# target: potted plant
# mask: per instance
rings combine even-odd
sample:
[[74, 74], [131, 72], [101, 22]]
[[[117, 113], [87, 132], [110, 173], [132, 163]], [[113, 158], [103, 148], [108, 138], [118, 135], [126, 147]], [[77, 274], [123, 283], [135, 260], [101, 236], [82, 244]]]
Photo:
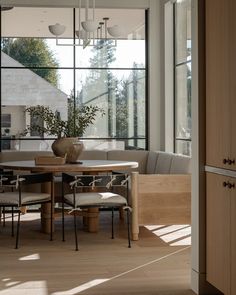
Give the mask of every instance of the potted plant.
[[76, 161], [83, 148], [83, 143], [77, 139], [82, 136], [89, 125], [93, 124], [96, 117], [99, 114], [103, 116], [105, 114], [103, 110], [97, 106], [87, 105], [82, 105], [72, 110], [69, 106], [68, 119], [66, 120], [62, 120], [59, 113], [56, 111], [54, 112], [47, 106], [36, 105], [27, 108], [24, 110], [37, 120], [38, 117], [44, 122], [43, 126], [34, 123], [26, 127], [26, 132], [32, 131], [36, 131], [42, 134], [46, 134], [56, 136], [57, 138], [52, 145], [52, 149], [55, 155], [62, 157], [66, 157], [66, 161], [71, 163]]

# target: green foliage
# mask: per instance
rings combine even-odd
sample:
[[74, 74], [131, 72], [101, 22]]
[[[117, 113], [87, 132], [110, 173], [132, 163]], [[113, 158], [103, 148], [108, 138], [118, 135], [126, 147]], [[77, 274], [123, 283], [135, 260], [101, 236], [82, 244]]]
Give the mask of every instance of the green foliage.
[[[2, 51], [26, 67], [58, 67], [58, 63], [52, 52], [44, 40], [35, 38], [20, 38], [12, 39], [4, 38], [2, 44]], [[58, 75], [56, 69], [30, 69], [40, 76], [52, 84], [52, 85], [57, 86], [58, 82]]]
[[34, 124], [30, 126], [27, 126], [27, 132], [32, 131], [36, 131], [40, 133], [44, 133], [50, 135], [54, 135], [58, 137], [58, 138], [63, 137], [81, 137], [84, 133], [87, 127], [91, 124], [93, 124], [95, 119], [98, 114], [104, 115], [104, 111], [100, 108], [96, 106], [90, 106], [82, 105], [73, 110], [69, 103], [69, 107], [68, 120], [66, 121], [62, 120], [58, 114], [58, 113], [51, 110], [46, 106], [33, 106], [29, 107], [24, 110], [34, 117], [40, 117], [44, 122], [44, 126], [41, 126]]

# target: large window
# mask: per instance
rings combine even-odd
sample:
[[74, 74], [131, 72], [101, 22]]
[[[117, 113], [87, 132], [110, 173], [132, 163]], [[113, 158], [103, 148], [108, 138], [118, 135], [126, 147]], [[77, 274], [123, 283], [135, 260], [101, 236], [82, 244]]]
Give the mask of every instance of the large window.
[[[71, 46], [78, 41], [74, 37], [74, 32], [77, 28], [77, 9], [65, 8], [48, 8], [14, 7], [11, 11], [1, 11], [1, 91], [0, 95], [1, 103], [1, 145], [2, 149], [36, 150], [50, 150], [51, 143], [55, 138], [37, 132], [25, 133], [27, 126], [35, 122], [35, 118], [30, 118], [25, 109], [30, 106], [43, 105], [60, 114], [61, 118], [67, 119], [69, 105], [75, 108], [81, 105], [97, 105], [105, 111], [105, 116], [98, 115], [93, 125], [89, 126], [83, 136], [84, 143], [87, 148], [143, 149], [147, 147], [146, 127], [146, 65], [145, 10], [96, 9], [96, 16], [110, 16], [111, 26], [113, 21], [123, 24], [123, 34], [118, 40], [107, 39], [97, 39], [96, 46]], [[57, 40], [49, 33], [48, 24], [60, 23], [66, 25], [66, 32]], [[43, 125], [41, 120], [38, 124]], [[7, 144], [3, 143], [7, 140]]]
[[174, 147], [175, 152], [188, 155], [191, 155], [191, 82], [191, 0], [177, 0], [174, 4], [174, 104], [175, 108], [174, 121], [175, 128], [174, 129], [174, 136], [175, 140]]

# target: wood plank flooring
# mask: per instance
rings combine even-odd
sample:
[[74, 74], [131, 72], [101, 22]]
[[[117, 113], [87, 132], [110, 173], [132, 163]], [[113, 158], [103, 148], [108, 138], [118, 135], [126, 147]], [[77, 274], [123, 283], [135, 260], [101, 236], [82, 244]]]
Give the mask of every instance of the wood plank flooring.
[[74, 251], [73, 221], [69, 215], [66, 220], [66, 242], [61, 242], [61, 224], [60, 217], [56, 217], [55, 224], [55, 234], [54, 241], [48, 241], [48, 235], [39, 232], [40, 216], [36, 213], [28, 213], [22, 217], [22, 222], [20, 240], [20, 248], [15, 251], [14, 246], [15, 239], [10, 236], [10, 222], [4, 227], [0, 226], [0, 295], [29, 295], [72, 295], [76, 294], [87, 295], [192, 295], [196, 294], [190, 290], [190, 245], [181, 245], [181, 240], [185, 240], [189, 235], [189, 226], [169, 227], [165, 226], [141, 228], [140, 240], [132, 243], [132, 249], [127, 248], [126, 230], [124, 222], [119, 220], [118, 214], [116, 214], [115, 240], [110, 239], [110, 222], [108, 212], [102, 212], [100, 220], [100, 233], [92, 234], [83, 230], [82, 221], [78, 220], [79, 232], [79, 252]]

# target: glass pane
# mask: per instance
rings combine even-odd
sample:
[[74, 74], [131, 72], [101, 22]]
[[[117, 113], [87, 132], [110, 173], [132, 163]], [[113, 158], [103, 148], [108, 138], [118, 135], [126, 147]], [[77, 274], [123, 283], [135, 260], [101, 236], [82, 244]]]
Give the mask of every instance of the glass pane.
[[[107, 42], [99, 41], [99, 45], [94, 47], [90, 46], [84, 49], [80, 46], [76, 47], [76, 67], [85, 67], [108, 68], [110, 67], [115, 68], [131, 68], [135, 67], [140, 68], [145, 68], [145, 40], [118, 40], [115, 44], [113, 39]], [[127, 52], [133, 53], [128, 55]], [[113, 45], [116, 44], [116, 46]]]
[[[73, 67], [73, 46], [57, 46], [54, 39], [28, 38], [2, 38], [2, 66], [7, 67], [51, 67], [55, 68], [62, 67]], [[72, 43], [71, 39], [63, 39], [60, 41], [63, 45], [63, 42], [70, 42]]]
[[30, 151], [52, 151], [51, 149], [51, 145], [53, 141], [54, 140], [42, 139], [41, 139], [37, 137], [24, 137], [16, 138], [12, 135], [8, 136], [7, 137], [2, 135], [1, 144], [2, 151], [3, 150], [11, 150]]
[[146, 146], [146, 139], [130, 139], [132, 140], [127, 140], [125, 143], [125, 148], [126, 150], [139, 149], [144, 149], [146, 148], [145, 144]]
[[191, 141], [184, 141], [176, 140], [176, 150], [175, 152], [179, 154], [188, 155], [186, 156], [191, 156], [191, 145], [192, 145]]
[[139, 139], [98, 139], [94, 138], [92, 139], [84, 139], [82, 140], [84, 144], [84, 148], [89, 150], [93, 149], [108, 150], [113, 150], [111, 149], [118, 150], [124, 150], [141, 149], [145, 149], [146, 147], [146, 140], [145, 138]]
[[[83, 48], [83, 40], [80, 40], [81, 46], [76, 46], [76, 67], [88, 67], [105, 68], [109, 67], [120, 68], [131, 68], [134, 66], [144, 68], [145, 64], [145, 10], [125, 9], [95, 9], [95, 18], [99, 24], [99, 29], [92, 35], [88, 38], [90, 41], [89, 45], [85, 48]], [[116, 25], [118, 25], [119, 31], [119, 35], [116, 40], [109, 34], [110, 30]], [[83, 13], [81, 17], [83, 20]], [[108, 20], [105, 19], [109, 16]], [[78, 10], [76, 10], [76, 11], [78, 15]], [[78, 39], [76, 42], [79, 43]]]
[[88, 127], [84, 136], [87, 137], [110, 137], [114, 138], [143, 137], [145, 136], [145, 70], [131, 70], [77, 70], [76, 74], [77, 88], [76, 104], [95, 105], [100, 107], [105, 111], [105, 115], [96, 119], [93, 125]]
[[[20, 100], [20, 103], [28, 101], [29, 102], [34, 101], [35, 104], [41, 104], [45, 103], [47, 105], [50, 100], [50, 104], [55, 104], [55, 101], [58, 99], [59, 104], [66, 97], [70, 94], [73, 88], [73, 70], [42, 69], [33, 69], [17, 68], [15, 69], [2, 69], [2, 104], [7, 104], [9, 100], [15, 103]], [[6, 63], [11, 62], [9, 58], [5, 59]]]
[[178, 64], [186, 61], [191, 59], [191, 0], [178, 0], [175, 5], [175, 35], [176, 57], [176, 64]]
[[176, 138], [185, 138], [190, 139], [191, 137], [191, 72], [190, 63], [176, 67], [176, 99], [175, 104], [176, 102], [175, 110], [176, 114], [176, 119], [175, 123], [176, 127]]
[[[60, 114], [61, 118], [66, 119], [67, 117], [67, 106], [68, 96], [73, 88], [73, 70], [40, 70], [40, 73], [36, 68], [36, 73], [28, 69], [20, 68], [18, 69], [2, 69], [2, 106], [1, 111], [4, 116], [10, 118], [10, 122], [5, 120], [5, 126], [3, 126], [1, 131], [3, 136], [7, 134], [12, 137], [18, 138], [23, 136], [25, 128], [30, 124], [30, 117], [24, 112], [26, 107], [39, 105], [48, 106], [51, 110], [55, 111], [57, 110]], [[54, 85], [54, 78], [50, 84], [50, 82], [45, 79], [53, 76], [57, 77], [57, 85]]]
[[125, 142], [124, 140], [110, 139], [96, 139], [92, 138], [94, 139], [86, 139], [82, 140], [84, 144], [84, 148], [90, 150], [94, 149], [99, 150], [124, 150], [125, 148]]

